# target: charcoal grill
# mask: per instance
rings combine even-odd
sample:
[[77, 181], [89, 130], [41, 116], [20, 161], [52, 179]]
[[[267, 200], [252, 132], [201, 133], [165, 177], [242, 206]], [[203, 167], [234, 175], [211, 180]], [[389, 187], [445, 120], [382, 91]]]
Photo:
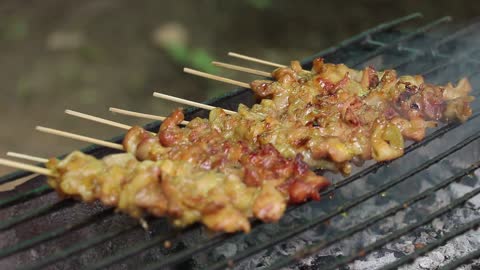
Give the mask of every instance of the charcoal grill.
[[[326, 173], [334, 184], [322, 193], [322, 201], [290, 207], [282, 220], [274, 225], [254, 222], [251, 234], [212, 234], [198, 224], [180, 231], [174, 229], [163, 219], [146, 219], [150, 227], [146, 231], [134, 220], [98, 203], [88, 204], [60, 198], [46, 185], [44, 176], [37, 176], [13, 191], [0, 194], [0, 268], [5, 269], [66, 269], [138, 269], [222, 269], [230, 267], [241, 269], [278, 269], [289, 266], [302, 269], [361, 268], [357, 262], [373, 254], [395, 254], [387, 261], [377, 261], [379, 269], [395, 269], [402, 266], [409, 268], [414, 260], [456, 239], [474, 233], [480, 224], [480, 183], [477, 172], [480, 165], [480, 101], [473, 101], [474, 114], [467, 122], [446, 124], [431, 130], [423, 141], [408, 145], [405, 150], [405, 156], [394, 161], [381, 163], [368, 162], [356, 168], [349, 177]], [[478, 96], [480, 81], [476, 75], [480, 70], [480, 50], [474, 49], [480, 45], [480, 24], [474, 22], [466, 26], [444, 26], [451, 20], [448, 16], [417, 27], [415, 31], [402, 31], [400, 26], [420, 20], [421, 14], [416, 13], [377, 26], [317, 54], [302, 62], [307, 70], [313, 57], [323, 57], [327, 62], [342, 63], [355, 68], [373, 64], [377, 69], [396, 68], [400, 73], [423, 74], [429, 82], [442, 83], [468, 75]], [[401, 252], [395, 249], [401, 239], [407, 239], [413, 235], [429, 235], [442, 220], [454, 220], [454, 225], [424, 243], [416, 243], [413, 250]], [[212, 105], [234, 110], [240, 102], [251, 106], [255, 101], [248, 89], [237, 89], [229, 94], [210, 101]], [[480, 258], [480, 245], [477, 241], [472, 248], [442, 261], [442, 269], [454, 269]], [[111, 149], [91, 145], [82, 151], [100, 157], [112, 153]], [[19, 171], [0, 178], [0, 183], [6, 183], [31, 174]], [[208, 112], [191, 108], [186, 111], [186, 119], [206, 116]], [[154, 122], [145, 127], [152, 131], [158, 130], [160, 122]], [[121, 142], [121, 135], [110, 141]]]

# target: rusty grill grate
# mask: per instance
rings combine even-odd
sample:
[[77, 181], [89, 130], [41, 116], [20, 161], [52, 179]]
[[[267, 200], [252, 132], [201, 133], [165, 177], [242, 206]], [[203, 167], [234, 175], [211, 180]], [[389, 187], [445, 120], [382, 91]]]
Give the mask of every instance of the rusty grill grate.
[[[453, 123], [442, 126], [430, 132], [423, 141], [409, 145], [405, 150], [405, 158], [383, 163], [369, 163], [357, 169], [348, 178], [332, 177], [337, 182], [321, 193], [323, 200], [289, 208], [285, 218], [278, 224], [263, 224], [255, 222], [250, 235], [210, 234], [197, 224], [179, 232], [170, 228], [163, 219], [149, 219], [150, 231], [145, 232], [132, 220], [98, 204], [88, 205], [68, 199], [56, 201], [52, 190], [44, 183], [45, 178], [38, 176], [18, 191], [0, 194], [0, 239], [6, 239], [0, 250], [0, 262], [24, 269], [35, 269], [67, 266], [76, 269], [91, 269], [140, 267], [146, 269], [221, 269], [238, 266], [259, 254], [267, 252], [303, 234], [315, 231], [327, 231], [321, 239], [307, 243], [299, 249], [274, 259], [271, 263], [257, 265], [262, 269], [277, 269], [297, 263], [300, 259], [316, 254], [331, 245], [365, 231], [376, 224], [411, 208], [455, 183], [474, 178], [474, 183], [480, 183], [473, 174], [480, 166], [480, 154], [479, 101], [473, 101], [474, 114], [465, 124]], [[416, 28], [412, 33], [397, 30], [402, 25], [422, 16], [416, 13], [381, 25], [366, 31], [303, 61], [305, 69], [312, 59], [320, 56], [331, 62], [343, 63], [356, 68], [373, 63], [379, 69], [394, 68], [403, 73], [421, 73], [430, 80], [440, 84], [466, 74], [471, 80], [477, 97], [480, 81], [474, 77], [480, 70], [480, 50], [475, 49], [480, 43], [479, 25], [474, 23], [466, 27], [439, 27], [451, 20], [448, 16]], [[471, 189], [435, 210], [419, 216], [406, 226], [394, 229], [378, 240], [358, 245], [348, 255], [334, 259], [323, 269], [337, 269], [410, 233], [461, 206], [480, 193], [480, 187], [472, 185]], [[395, 269], [471, 230], [478, 229], [480, 218], [462, 224], [413, 252], [379, 268]], [[422, 191], [418, 188], [410, 189], [407, 197], [386, 194], [406, 193], [401, 186], [436, 166], [445, 167], [445, 160], [456, 156], [464, 165], [449, 173], [432, 176], [436, 181]], [[367, 201], [378, 198], [392, 205], [379, 213], [372, 213], [359, 222], [344, 229], [333, 228], [337, 219]], [[210, 102], [214, 105], [233, 110], [239, 102], [252, 105], [254, 99], [247, 89], [240, 89]], [[480, 249], [448, 263], [441, 269], [453, 269], [480, 257]], [[92, 146], [83, 150], [98, 157], [112, 152], [101, 147]], [[227, 245], [236, 245], [236, 251], [229, 256], [217, 256], [214, 250], [223, 249]], [[24, 171], [0, 177], [1, 184], [29, 175]], [[356, 186], [361, 181], [366, 183], [382, 173], [388, 177], [378, 176], [373, 188], [365, 191]], [[206, 115], [206, 111], [191, 109], [186, 112], [186, 119]], [[426, 159], [418, 156], [426, 149], [441, 150]], [[350, 187], [354, 196], [336, 195]], [[159, 123], [155, 122], [146, 127], [150, 130], [158, 130]], [[452, 145], [441, 142], [451, 134], [455, 140], [448, 138]], [[474, 154], [469, 160], [460, 157], [470, 152]], [[170, 248], [163, 247], [166, 240], [173, 244]], [[75, 218], [78, 208], [82, 212]], [[67, 211], [72, 214], [62, 218]], [[121, 136], [111, 140], [118, 142]], [[27, 232], [25, 238], [18, 235]]]

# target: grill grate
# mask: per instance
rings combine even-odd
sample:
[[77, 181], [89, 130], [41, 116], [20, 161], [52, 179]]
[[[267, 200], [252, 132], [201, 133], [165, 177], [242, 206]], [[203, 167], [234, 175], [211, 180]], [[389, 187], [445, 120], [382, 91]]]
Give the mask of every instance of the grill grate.
[[[403, 33], [393, 30], [399, 25], [421, 17], [416, 13], [411, 15], [380, 25], [319, 53], [311, 58], [322, 56], [332, 62], [343, 62], [350, 66], [357, 67], [377, 61], [380, 56], [387, 60], [380, 65], [411, 71], [412, 62], [418, 62], [424, 57], [437, 59], [437, 64], [428, 70], [423, 72], [425, 76], [440, 80], [448, 79], [442, 71], [460, 62], [467, 61], [476, 67], [473, 74], [480, 70], [477, 65], [480, 61], [467, 56], [476, 50], [467, 51], [459, 56], [442, 52], [442, 48], [469, 37], [477, 28], [470, 26], [439, 38], [427, 37], [426, 32], [432, 30], [439, 25], [451, 21], [450, 17], [445, 17], [417, 28], [414, 32]], [[366, 201], [379, 196], [388, 189], [393, 188], [457, 152], [469, 147], [480, 138], [480, 129], [447, 150], [405, 172], [395, 179], [388, 181], [342, 205], [333, 210], [294, 226], [288, 226], [271, 236], [265, 241], [251, 245], [232, 256], [215, 260], [206, 260], [210, 263], [201, 267], [207, 269], [221, 269], [238, 264], [266, 249], [270, 249], [305, 232], [323, 225], [327, 222]], [[480, 167], [478, 160], [465, 169], [406, 200], [380, 214], [374, 215], [357, 224], [326, 238], [321, 242], [308, 245], [300, 252], [283, 258], [268, 266], [267, 269], [276, 269], [293, 264], [299, 259], [311, 255], [336, 242], [349, 237], [368, 228], [372, 225], [406, 209], [456, 182], [461, 181]], [[83, 219], [65, 224], [9, 246], [0, 249], [0, 258], [4, 258], [32, 248], [42, 246], [48, 242], [101, 222], [114, 215], [113, 209], [102, 208]], [[216, 234], [189, 246], [170, 251], [162, 250], [165, 254], [158, 260], [144, 260], [144, 269], [160, 269], [185, 262], [195, 256], [204, 255], [225, 243], [240, 240], [248, 241], [256, 236]], [[361, 248], [349, 256], [335, 261], [325, 269], [335, 269], [380, 248], [385, 245], [461, 205], [480, 193], [480, 188], [475, 188], [464, 195], [451, 201], [448, 205], [430, 213], [417, 222], [396, 230], [387, 236]], [[165, 232], [156, 234], [146, 239], [139, 237], [137, 243], [90, 264], [86, 269], [98, 269], [108, 267], [156, 247], [160, 246], [167, 240], [175, 241], [180, 238], [203, 233], [203, 227], [196, 225], [179, 232], [169, 229]], [[86, 240], [71, 244], [66, 248], [38, 260], [22, 269], [36, 269], [48, 266], [63, 260], [71, 260], [73, 255], [86, 251], [115, 239], [142, 230], [137, 224], [130, 223], [113, 230], [93, 236]], [[72, 210], [79, 203], [68, 199], [41, 206], [0, 222], [0, 233], [37, 218], [64, 210]], [[394, 269], [410, 262], [414, 259], [444, 244], [449, 240], [479, 226], [480, 220], [476, 219], [453, 230], [424, 247], [385, 266], [381, 269]], [[41, 198], [53, 192], [47, 185], [41, 184], [44, 179], [39, 177], [32, 181], [38, 184], [32, 189], [6, 197], [0, 197], [0, 210], [16, 206], [31, 200]], [[423, 141], [409, 145], [405, 150], [405, 155], [421, 150], [432, 142], [464, 125], [474, 123], [480, 114], [477, 102], [473, 104], [475, 113], [465, 124], [452, 123], [439, 128], [427, 136]], [[372, 164], [331, 186], [320, 194], [326, 197], [377, 172], [396, 161]], [[219, 104], [226, 109], [235, 108], [239, 102], [245, 103], [252, 102], [251, 94], [245, 90], [239, 90], [224, 97], [212, 101], [213, 106]], [[480, 256], [480, 251], [478, 250], [446, 265], [441, 269], [453, 269]], [[0, 183], [5, 183], [30, 174], [23, 172], [17, 172], [0, 178]], [[83, 151], [98, 156], [105, 155], [109, 150], [99, 147], [91, 146]], [[252, 234], [276, 226], [254, 222]], [[206, 112], [196, 109], [190, 109], [186, 114], [189, 119], [202, 115]], [[151, 228], [165, 228], [163, 220], [149, 220]], [[420, 48], [411, 46], [428, 38], [431, 45]], [[304, 206], [294, 206], [287, 209], [287, 215], [299, 210]], [[158, 129], [159, 122], [155, 122], [147, 127], [151, 130]], [[307, 59], [304, 63], [306, 69], [311, 59]], [[328, 200], [324, 199], [319, 204], [329, 204]], [[466, 70], [458, 70], [458, 74], [464, 74]], [[111, 141], [120, 142], [121, 136]]]
[[[480, 163], [473, 165], [468, 169], [444, 181], [436, 186], [426, 190], [412, 198], [395, 207], [390, 209], [383, 214], [377, 215], [362, 223], [347, 230], [333, 238], [319, 245], [312, 246], [303, 252], [302, 256], [307, 256], [315, 253], [331, 244], [335, 243], [335, 242], [348, 237], [354, 234], [387, 217], [395, 214], [400, 211], [421, 200], [426, 198], [441, 189], [446, 187], [452, 183], [473, 172], [480, 167]], [[289, 264], [295, 261], [296, 257], [288, 257], [279, 262], [275, 265], [270, 268], [275, 269]], [[406, 256], [401, 259], [403, 260], [398, 260], [400, 266], [409, 261]], [[421, 255], [420, 251], [416, 251], [415, 255]], [[390, 268], [381, 268], [385, 270]], [[414, 256], [413, 254], [407, 257]]]
[[[420, 249], [413, 253], [407, 256], [403, 257], [394, 263], [388, 265], [381, 268], [383, 270], [397, 269], [400, 266], [407, 263], [412, 261], [416, 258], [444, 244], [451, 239], [472, 229], [477, 228], [480, 224], [480, 219], [476, 219], [448, 233], [443, 237], [433, 242], [429, 245]], [[457, 206], [462, 204], [480, 192], [478, 188], [473, 191], [469, 193], [461, 198], [455, 201], [451, 206]], [[430, 217], [425, 220], [425, 224], [431, 221], [434, 217]], [[442, 212], [446, 212], [452, 210], [447, 208]], [[475, 254], [476, 252], [472, 253]]]
[[[434, 219], [450, 211], [454, 208], [463, 204], [478, 194], [480, 194], [480, 188], [476, 188], [476, 189], [468, 193], [460, 198], [455, 200], [449, 205], [429, 215], [422, 221], [406, 227], [402, 229], [398, 230], [394, 233], [378, 241], [373, 244], [366, 247], [360, 253], [346, 258], [337, 262], [330, 267], [324, 268], [327, 270], [331, 270], [335, 269], [340, 266], [344, 265], [362, 256], [379, 248], [393, 240], [407, 233], [412, 231], [417, 228], [430, 222]], [[477, 219], [473, 222], [471, 222], [459, 229], [456, 234], [452, 232], [448, 239], [452, 238], [457, 235], [465, 232], [476, 227], [480, 224], [480, 219]], [[429, 247], [435, 248], [436, 244], [430, 244]], [[447, 237], [441, 239], [446, 241]], [[387, 267], [388, 270], [392, 268]]]

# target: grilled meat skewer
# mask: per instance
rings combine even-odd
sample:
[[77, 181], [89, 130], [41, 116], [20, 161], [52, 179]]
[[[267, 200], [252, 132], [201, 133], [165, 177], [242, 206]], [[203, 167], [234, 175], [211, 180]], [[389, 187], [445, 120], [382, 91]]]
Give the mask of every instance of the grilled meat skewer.
[[[242, 170], [221, 171], [202, 168], [187, 161], [178, 160], [138, 161], [131, 153], [110, 155], [100, 160], [77, 151], [72, 153], [63, 160], [51, 159], [46, 166], [56, 175], [49, 178], [48, 183], [62, 195], [77, 198], [87, 202], [99, 200], [106, 205], [116, 207], [119, 211], [127, 213], [138, 219], [148, 213], [158, 217], [170, 217], [175, 226], [183, 227], [196, 222], [201, 222], [214, 231], [234, 232], [239, 231], [249, 232], [250, 228], [249, 218], [255, 217], [265, 222], [274, 222], [281, 218], [288, 204], [305, 200], [307, 195], [318, 199], [318, 190], [329, 184], [324, 178], [303, 170], [305, 165], [300, 160], [286, 160], [279, 157], [273, 148], [265, 147], [256, 158], [265, 162], [275, 162], [276, 170], [266, 170], [261, 163], [252, 163], [252, 169], [259, 173], [265, 171], [269, 172], [261, 175], [263, 182], [250, 185], [242, 181]], [[307, 185], [316, 180], [316, 187]], [[303, 200], [299, 200], [299, 196], [304, 196]], [[317, 196], [309, 194], [314, 191]]]
[[319, 199], [318, 191], [330, 184], [325, 178], [314, 173], [313, 168], [339, 170], [346, 174], [350, 172], [350, 162], [372, 159], [379, 161], [390, 160], [403, 155], [404, 139], [421, 140], [425, 135], [425, 129], [436, 125], [438, 121], [466, 120], [472, 113], [469, 104], [473, 98], [467, 95], [471, 90], [468, 80], [462, 79], [456, 87], [450, 84], [443, 87], [426, 84], [421, 76], [407, 76], [397, 77], [395, 71], [378, 72], [369, 67], [361, 71], [352, 70], [343, 65], [325, 64], [319, 59], [314, 62], [312, 72], [303, 71], [297, 62], [293, 62], [291, 67], [277, 69], [272, 73], [276, 81], [253, 81], [252, 88], [261, 101], [250, 108], [240, 104], [237, 114], [228, 115], [221, 109], [212, 109], [208, 119], [193, 118], [184, 128], [177, 126], [184, 120], [182, 110], [175, 110], [162, 124], [156, 136], [139, 127], [130, 128], [123, 141], [124, 149], [130, 154], [108, 157], [100, 161], [75, 154], [63, 161], [50, 161], [50, 165], [61, 177], [51, 179], [49, 183], [61, 193], [70, 196], [77, 196], [86, 201], [98, 199], [136, 217], [149, 213], [158, 216], [169, 216], [177, 226], [184, 226], [200, 221], [213, 230], [231, 232], [250, 229], [248, 219], [254, 217], [266, 222], [276, 221], [282, 216], [288, 203], [300, 203], [310, 199]]

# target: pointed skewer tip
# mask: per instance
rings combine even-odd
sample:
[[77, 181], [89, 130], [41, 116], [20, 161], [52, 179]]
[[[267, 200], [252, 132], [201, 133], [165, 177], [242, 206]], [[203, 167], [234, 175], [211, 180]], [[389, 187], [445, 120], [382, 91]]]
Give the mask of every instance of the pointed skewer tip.
[[48, 159], [43, 158], [30, 155], [14, 152], [10, 152], [10, 151], [5, 154], [8, 156], [23, 159], [32, 161], [41, 163], [45, 163], [48, 162]]
[[9, 167], [18, 169], [32, 172], [48, 176], [56, 176], [51, 170], [44, 168], [31, 165], [19, 162], [13, 161], [6, 159], [0, 158], [0, 165], [3, 165]]

